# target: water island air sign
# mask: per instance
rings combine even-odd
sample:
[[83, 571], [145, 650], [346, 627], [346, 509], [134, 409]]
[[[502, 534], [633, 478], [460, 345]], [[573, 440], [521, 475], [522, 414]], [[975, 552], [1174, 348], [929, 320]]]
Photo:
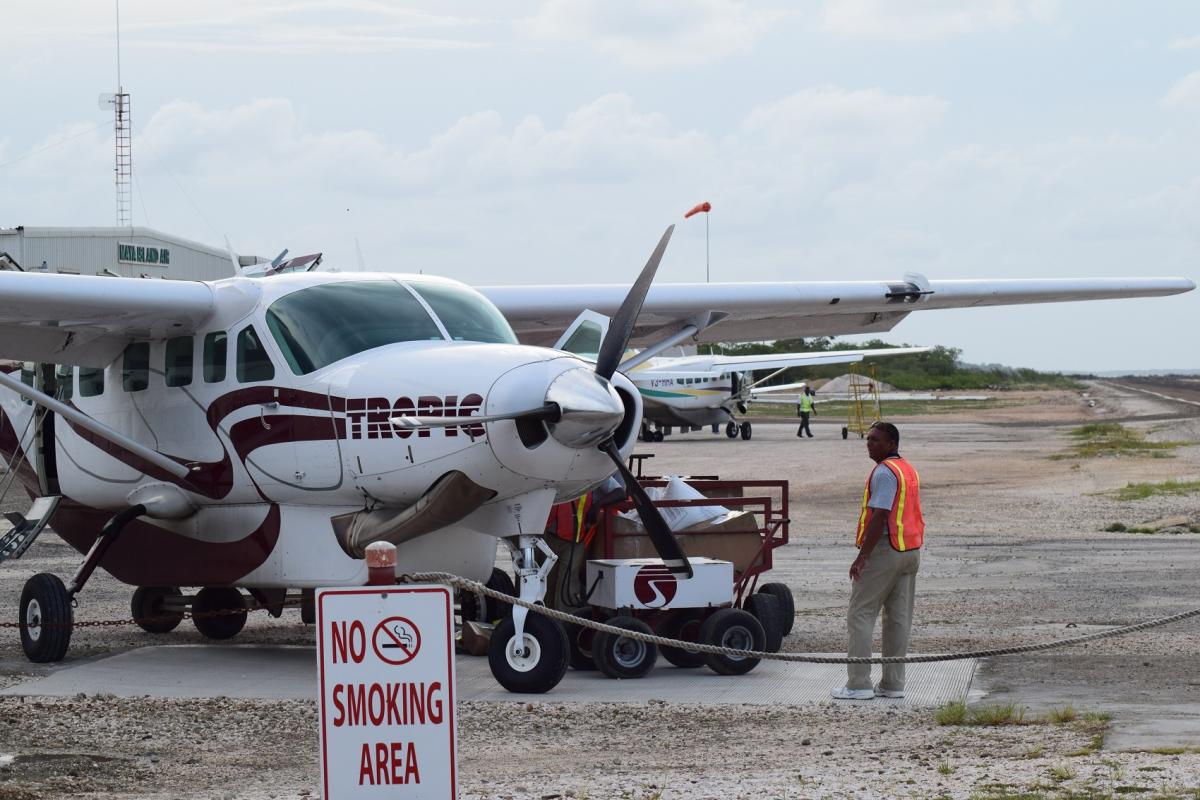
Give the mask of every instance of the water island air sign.
[[123, 243], [118, 243], [118, 261], [126, 263], [157, 265], [170, 265], [170, 255], [169, 248], [163, 248]]
[[457, 798], [454, 662], [451, 592], [445, 586], [413, 585], [320, 590], [317, 597], [317, 639], [322, 780], [324, 800], [351, 798]]

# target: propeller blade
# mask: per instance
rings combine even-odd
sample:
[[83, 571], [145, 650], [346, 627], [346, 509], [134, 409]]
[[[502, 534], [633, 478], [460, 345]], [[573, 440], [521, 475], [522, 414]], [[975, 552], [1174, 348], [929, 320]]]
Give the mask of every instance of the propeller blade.
[[394, 416], [389, 418], [389, 422], [396, 428], [411, 430], [415, 429], [463, 426], [493, 421], [526, 418], [555, 420], [561, 412], [556, 403], [548, 403], [538, 408], [502, 414], [459, 416], [432, 415], [426, 416]]
[[668, 525], [634, 476], [625, 464], [614, 441], [610, 438], [601, 448], [606, 452], [616, 465], [633, 500], [652, 544], [667, 568], [677, 577], [688, 578], [693, 577], [693, 570], [685, 554]]
[[611, 378], [617, 367], [626, 349], [645, 298], [672, 233], [675, 226], [671, 225], [666, 230], [635, 283], [634, 283], [618, 311], [611, 321], [597, 358], [595, 372], [606, 379]]

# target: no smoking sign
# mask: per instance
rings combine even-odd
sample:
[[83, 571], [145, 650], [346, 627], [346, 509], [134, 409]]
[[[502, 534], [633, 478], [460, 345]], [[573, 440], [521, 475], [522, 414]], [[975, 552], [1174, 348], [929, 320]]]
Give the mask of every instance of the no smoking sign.
[[328, 800], [339, 798], [414, 798], [457, 797], [454, 663], [451, 591], [443, 586], [409, 585], [320, 590], [317, 595], [318, 652], [323, 796]]

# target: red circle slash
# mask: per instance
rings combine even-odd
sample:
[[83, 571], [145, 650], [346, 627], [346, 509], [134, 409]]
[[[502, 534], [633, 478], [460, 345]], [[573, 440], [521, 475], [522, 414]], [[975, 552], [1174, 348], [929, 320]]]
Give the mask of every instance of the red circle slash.
[[412, 621], [403, 617], [395, 616], [385, 619], [376, 625], [372, 637], [372, 646], [377, 657], [388, 664], [401, 665], [411, 661], [418, 654], [421, 644], [420, 631]]

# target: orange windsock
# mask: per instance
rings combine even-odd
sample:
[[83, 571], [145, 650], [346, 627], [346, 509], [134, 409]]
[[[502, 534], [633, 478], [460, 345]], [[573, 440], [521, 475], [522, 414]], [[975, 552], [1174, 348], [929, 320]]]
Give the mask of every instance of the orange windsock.
[[687, 212], [684, 216], [685, 219], [690, 217], [698, 213], [704, 212], [706, 213], [711, 210], [711, 204], [706, 201], [695, 206]]

